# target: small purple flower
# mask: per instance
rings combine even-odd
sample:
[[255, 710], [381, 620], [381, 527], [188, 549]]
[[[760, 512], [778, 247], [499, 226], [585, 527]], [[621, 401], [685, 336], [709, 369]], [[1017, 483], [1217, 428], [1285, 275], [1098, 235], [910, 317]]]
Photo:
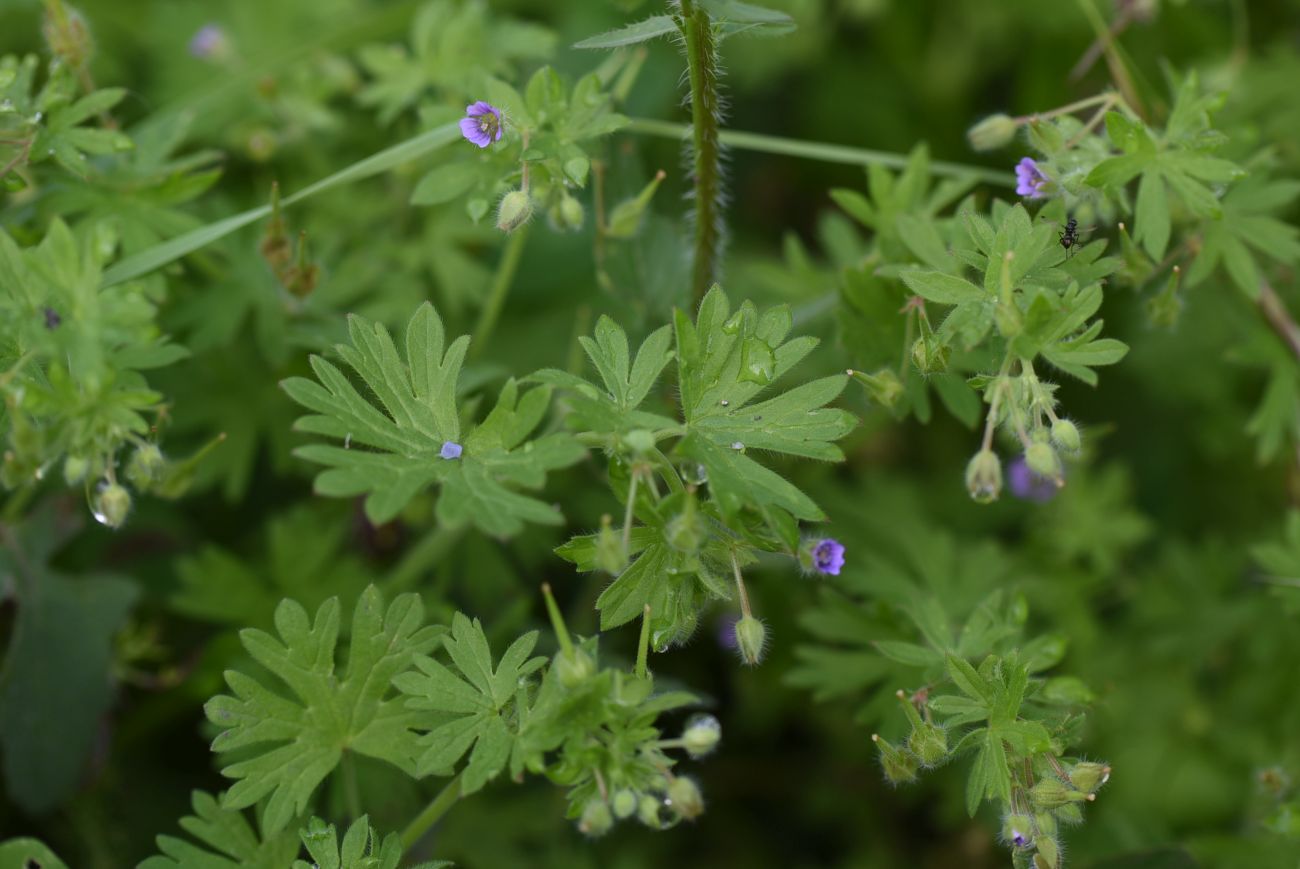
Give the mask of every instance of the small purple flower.
[[1045, 194], [1042, 189], [1049, 179], [1040, 170], [1035, 160], [1026, 156], [1017, 163], [1015, 169], [1017, 180], [1016, 193], [1021, 196], [1033, 199], [1043, 198]]
[[463, 452], [463, 446], [452, 441], [445, 441], [440, 450], [440, 454], [441, 458], [449, 460], [459, 459]]
[[188, 46], [190, 54], [195, 57], [206, 60], [219, 60], [228, 53], [229, 43], [226, 33], [219, 25], [209, 23], [200, 28], [191, 39]]
[[492, 142], [499, 141], [503, 134], [503, 125], [500, 111], [486, 102], [480, 100], [466, 107], [467, 116], [460, 121], [460, 127], [463, 137], [481, 148], [487, 148]]
[[729, 650], [735, 650], [737, 646], [735, 628], [740, 616], [733, 614], [727, 614], [717, 621], [717, 640], [720, 647]]
[[845, 547], [837, 541], [831, 538], [825, 538], [815, 542], [812, 548], [812, 557], [813, 565], [817, 571], [829, 575], [838, 575], [845, 562]]
[[1027, 846], [1029, 842], [1028, 838], [1025, 834], [1018, 830], [1012, 829], [1011, 841], [1016, 847], [1023, 848]]
[[1055, 497], [1060, 488], [1056, 481], [1039, 475], [1029, 468], [1023, 456], [1018, 456], [1009, 463], [1007, 471], [1008, 488], [1013, 495], [1019, 499], [1038, 503], [1046, 503]]

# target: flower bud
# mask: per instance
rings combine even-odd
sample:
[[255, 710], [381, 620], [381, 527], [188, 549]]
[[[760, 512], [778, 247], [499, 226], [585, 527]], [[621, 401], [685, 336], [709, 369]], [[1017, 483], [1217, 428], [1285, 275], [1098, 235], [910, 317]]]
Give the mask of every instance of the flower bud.
[[704, 714], [698, 714], [690, 718], [687, 722], [681, 738], [685, 749], [692, 758], [697, 758], [707, 755], [715, 749], [720, 740], [720, 724], [717, 718], [712, 715]]
[[1069, 771], [1069, 778], [1071, 782], [1077, 789], [1086, 793], [1093, 793], [1108, 781], [1111, 771], [1109, 766], [1093, 762], [1081, 762], [1074, 765]]
[[870, 398], [886, 409], [891, 409], [896, 406], [903, 394], [904, 388], [897, 374], [891, 368], [883, 368], [873, 374], [868, 374], [850, 369], [847, 373], [865, 388]]
[[924, 722], [919, 726], [915, 726], [909, 736], [908, 743], [909, 750], [913, 753], [923, 766], [929, 767], [937, 765], [946, 759], [948, 752], [948, 743], [946, 733], [943, 728], [928, 722]]
[[974, 455], [968, 463], [965, 474], [966, 487], [972, 499], [979, 503], [989, 503], [998, 499], [1002, 486], [1002, 466], [999, 458], [992, 450], [984, 449]]
[[1002, 834], [1004, 840], [1015, 848], [1026, 848], [1033, 844], [1034, 821], [1031, 816], [1021, 813], [1007, 814], [1003, 821]]
[[655, 439], [653, 433], [645, 429], [635, 429], [623, 435], [623, 443], [633, 452], [641, 457], [655, 450]]
[[627, 553], [624, 547], [620, 535], [611, 528], [610, 517], [607, 515], [602, 518], [602, 525], [595, 542], [595, 563], [598, 568], [616, 576], [627, 566]]
[[559, 679], [562, 685], [571, 689], [581, 684], [593, 674], [596, 670], [595, 664], [590, 655], [579, 648], [574, 648], [571, 654], [562, 652], [555, 657], [554, 664]]
[[130, 483], [138, 490], [148, 490], [156, 480], [160, 478], [167, 462], [158, 447], [153, 444], [143, 444], [137, 448], [127, 463], [125, 474]]
[[944, 373], [947, 369], [950, 350], [947, 346], [934, 339], [927, 337], [920, 337], [914, 342], [911, 351], [912, 362], [922, 374]]
[[50, 52], [75, 70], [89, 63], [94, 53], [94, 41], [86, 21], [80, 11], [65, 3], [55, 4], [47, 3], [45, 15], [42, 26], [43, 34]]
[[626, 819], [636, 812], [638, 807], [638, 796], [634, 791], [625, 788], [618, 791], [613, 795], [612, 808], [614, 815], [619, 819]]
[[1081, 438], [1075, 423], [1065, 419], [1058, 419], [1052, 424], [1050, 433], [1051, 441], [1060, 449], [1068, 453], [1075, 453], [1081, 448]]
[[131, 507], [132, 501], [130, 494], [127, 489], [119, 484], [106, 482], [101, 485], [94, 499], [92, 510], [94, 517], [99, 523], [113, 529], [120, 528], [125, 521]]
[[1056, 778], [1048, 777], [1038, 782], [1031, 791], [1031, 796], [1037, 808], [1050, 810], [1058, 808], [1072, 802], [1088, 800], [1090, 795], [1073, 789]]
[[968, 130], [967, 135], [969, 143], [974, 151], [989, 151], [1004, 147], [1013, 141], [1019, 129], [1019, 124], [1011, 117], [1002, 113], [986, 117]]
[[83, 456], [68, 455], [64, 461], [63, 472], [65, 483], [70, 486], [74, 485], [80, 482], [88, 475], [91, 461]]
[[1055, 836], [1058, 830], [1058, 826], [1056, 816], [1053, 812], [1045, 811], [1040, 811], [1035, 814], [1035, 823], [1037, 831], [1040, 835], [1047, 836]]
[[917, 771], [917, 761], [914, 756], [894, 746], [877, 734], [873, 734], [872, 739], [877, 746], [880, 752], [881, 761], [887, 780], [892, 784], [906, 783], [915, 780]]
[[662, 829], [668, 825], [665, 816], [666, 808], [664, 799], [649, 794], [641, 795], [637, 808], [638, 819], [645, 825], [653, 829]]
[[552, 205], [547, 214], [549, 223], [555, 230], [563, 232], [580, 230], [584, 222], [585, 214], [584, 208], [578, 200], [566, 193], [562, 193], [558, 201]]
[[617, 239], [625, 239], [633, 237], [639, 230], [643, 216], [660, 184], [666, 176], [661, 169], [656, 175], [640, 192], [637, 196], [619, 203], [611, 210], [605, 231], [606, 236]]
[[1035, 865], [1044, 869], [1056, 869], [1060, 864], [1060, 850], [1059, 845], [1055, 839], [1049, 836], [1042, 836], [1036, 842], [1037, 853], [1035, 857]]
[[1034, 441], [1027, 446], [1024, 453], [1025, 463], [1032, 472], [1059, 484], [1062, 478], [1062, 468], [1057, 452], [1049, 443], [1042, 441]]
[[751, 616], [746, 616], [735, 622], [735, 632], [736, 646], [740, 653], [743, 661], [750, 666], [758, 665], [763, 656], [767, 638], [766, 628], [759, 620]]
[[1079, 803], [1071, 803], [1062, 806], [1054, 811], [1055, 819], [1062, 824], [1071, 825], [1077, 825], [1083, 822], [1083, 814]]
[[667, 801], [672, 809], [683, 819], [692, 820], [700, 816], [704, 810], [704, 805], [700, 789], [690, 777], [678, 776], [672, 780], [667, 789]]
[[533, 206], [531, 198], [527, 192], [522, 190], [514, 190], [504, 195], [499, 205], [497, 219], [497, 229], [510, 234], [532, 218]]
[[613, 824], [613, 817], [608, 805], [602, 799], [592, 799], [584, 808], [578, 824], [578, 829], [583, 833], [594, 838], [602, 836], [609, 831]]
[[694, 493], [688, 492], [683, 502], [683, 509], [664, 525], [664, 538], [672, 548], [680, 552], [692, 554], [698, 552], [706, 537], [708, 530], [707, 526], [699, 513]]

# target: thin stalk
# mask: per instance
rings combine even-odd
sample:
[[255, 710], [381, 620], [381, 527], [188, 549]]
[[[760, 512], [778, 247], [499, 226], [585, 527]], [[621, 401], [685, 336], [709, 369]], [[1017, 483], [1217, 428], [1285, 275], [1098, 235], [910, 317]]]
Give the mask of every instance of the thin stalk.
[[731, 560], [737, 591], [742, 613], [742, 617], [751, 618], [752, 614], [746, 588], [734, 549], [731, 554]]
[[487, 302], [482, 310], [473, 334], [469, 354], [471, 358], [477, 358], [484, 350], [494, 330], [517, 272], [529, 231], [529, 226], [525, 224], [514, 231], [510, 236], [497, 268]]
[[645, 679], [648, 674], [648, 657], [650, 634], [651, 608], [647, 602], [643, 610], [643, 619], [638, 644], [638, 648], [635, 669], [635, 673], [638, 678]]
[[[905, 168], [909, 159], [907, 155], [822, 142], [814, 142], [756, 133], [731, 130], [719, 132], [719, 141], [727, 147], [786, 156], [790, 156], [832, 163], [862, 166], [874, 164], [896, 169]], [[930, 170], [935, 175], [970, 178], [986, 183], [1007, 187], [1015, 187], [1016, 181], [1013, 174], [988, 168], [943, 161], [931, 161]], [[689, 125], [633, 117], [625, 131], [680, 140], [692, 132]]]
[[361, 817], [362, 811], [355, 756], [349, 751], [343, 753], [342, 765], [344, 780], [345, 797], [350, 820], [355, 820]]
[[1017, 122], [1023, 123], [1038, 120], [1045, 120], [1067, 114], [1105, 102], [1110, 102], [1114, 98], [1108, 92], [1079, 100], [1061, 107], [1042, 113], [1035, 113], [1015, 118]]
[[721, 111], [718, 60], [715, 36], [708, 12], [691, 0], [680, 0], [681, 14], [684, 27], [692, 113], [692, 148], [695, 220], [694, 258], [692, 276], [692, 285], [695, 299], [702, 299], [716, 278], [723, 245], [721, 144], [719, 134]]
[[408, 824], [401, 837], [403, 851], [408, 850], [417, 843], [434, 824], [454, 805], [461, 795], [461, 774], [457, 773], [439, 792], [420, 814]]
[[630, 548], [630, 535], [634, 513], [634, 509], [637, 486], [640, 475], [639, 467], [634, 466], [630, 482], [624, 518], [622, 534], [622, 544], [624, 556], [628, 556]]
[[1295, 356], [1300, 360], [1300, 327], [1293, 318], [1280, 297], [1268, 282], [1262, 282], [1257, 303], [1266, 320]]

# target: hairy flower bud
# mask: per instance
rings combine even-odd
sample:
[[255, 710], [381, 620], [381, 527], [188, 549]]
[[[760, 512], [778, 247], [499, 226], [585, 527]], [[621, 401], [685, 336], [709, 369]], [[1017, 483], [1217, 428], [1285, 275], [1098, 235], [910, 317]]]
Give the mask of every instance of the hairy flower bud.
[[914, 727], [908, 739], [908, 749], [913, 753], [923, 766], [929, 767], [937, 765], [946, 759], [948, 752], [948, 742], [945, 730], [938, 726], [928, 722], [924, 722], [918, 726]]
[[127, 489], [119, 484], [106, 482], [100, 486], [93, 503], [93, 516], [101, 524], [113, 529], [120, 528], [124, 523], [132, 505], [131, 496]]
[[133, 453], [126, 466], [125, 475], [132, 485], [139, 490], [148, 490], [154, 482], [160, 478], [166, 465], [166, 461], [158, 447], [153, 444], [143, 444]]
[[950, 349], [936, 339], [925, 336], [914, 341], [911, 350], [911, 357], [914, 365], [923, 374], [931, 374], [942, 373], [947, 370], [950, 353]]
[[896, 406], [904, 391], [903, 385], [897, 374], [890, 368], [886, 367], [872, 374], [849, 369], [846, 373], [865, 388], [870, 398], [886, 409], [891, 409]]
[[1044, 869], [1056, 869], [1060, 864], [1060, 850], [1058, 842], [1050, 836], [1042, 836], [1036, 842], [1037, 853], [1035, 857], [1035, 866]]
[[1025, 462], [1029, 469], [1040, 476], [1057, 482], [1061, 481], [1063, 474], [1059, 456], [1051, 444], [1043, 441], [1034, 441], [1027, 446], [1024, 453]]
[[1077, 789], [1086, 793], [1093, 793], [1108, 781], [1111, 771], [1108, 765], [1092, 762], [1081, 762], [1074, 765], [1069, 771], [1069, 778], [1071, 782]]
[[1090, 795], [1074, 789], [1057, 779], [1049, 777], [1038, 782], [1031, 791], [1031, 796], [1037, 808], [1049, 810], [1058, 808], [1072, 802], [1082, 801], [1090, 799]]
[[566, 193], [562, 193], [558, 201], [549, 208], [547, 215], [549, 223], [555, 230], [564, 232], [581, 230], [584, 222], [585, 214], [583, 206], [578, 200]]
[[655, 450], [655, 439], [653, 433], [645, 429], [634, 429], [623, 435], [623, 442], [633, 453], [643, 456]]
[[83, 456], [68, 455], [64, 461], [63, 472], [65, 483], [70, 486], [74, 485], [82, 481], [88, 474], [90, 467], [90, 460]]
[[1050, 433], [1051, 441], [1060, 449], [1069, 453], [1077, 452], [1081, 446], [1081, 438], [1077, 426], [1071, 421], [1064, 419], [1058, 419], [1052, 424]]
[[892, 784], [908, 783], [915, 780], [917, 772], [917, 759], [908, 752], [899, 749], [877, 734], [872, 734], [872, 740], [879, 750], [882, 765], [887, 780]]
[[979, 503], [989, 503], [998, 499], [1002, 486], [1002, 466], [999, 458], [992, 450], [984, 449], [974, 455], [968, 463], [965, 474], [966, 487], [972, 499]]
[[504, 195], [498, 207], [497, 228], [504, 232], [509, 233], [514, 231], [531, 219], [533, 212], [533, 206], [531, 198], [527, 192], [522, 190], [514, 190]]
[[1031, 816], [1021, 813], [1010, 813], [1003, 819], [1002, 836], [1005, 841], [1015, 848], [1026, 848], [1033, 844], [1034, 821]]
[[614, 793], [612, 800], [612, 809], [615, 816], [619, 819], [626, 819], [637, 811], [639, 801], [638, 796], [634, 791], [624, 788]]
[[568, 688], [575, 688], [596, 672], [596, 666], [590, 655], [579, 648], [573, 648], [572, 653], [560, 652], [554, 659], [557, 675], [562, 685]]
[[602, 836], [610, 830], [613, 824], [613, 816], [609, 807], [603, 799], [593, 799], [585, 805], [578, 824], [578, 829], [587, 836], [598, 837]]
[[1013, 141], [1019, 129], [1019, 124], [1011, 117], [1001, 112], [983, 119], [968, 130], [967, 137], [972, 149], [976, 151], [989, 151], [1004, 147]]
[[752, 616], [746, 616], [735, 622], [735, 632], [736, 646], [740, 653], [743, 661], [747, 664], [752, 666], [756, 665], [761, 661], [765, 648], [767, 637], [766, 629], [760, 621]]
[[653, 829], [662, 829], [669, 824], [671, 817], [664, 817], [669, 813], [663, 799], [649, 794], [641, 795], [637, 808], [638, 819], [645, 825]]
[[53, 4], [47, 3], [42, 28], [43, 34], [50, 52], [75, 70], [89, 63], [94, 53], [94, 41], [85, 18], [80, 11], [65, 3]]
[[704, 810], [704, 803], [699, 787], [690, 777], [678, 776], [673, 779], [669, 785], [666, 793], [668, 805], [683, 819], [692, 820], [700, 816]]
[[622, 544], [621, 536], [611, 528], [610, 517], [607, 515], [602, 518], [602, 526], [596, 537], [595, 546], [595, 562], [598, 568], [612, 575], [618, 575], [627, 565], [627, 553]]
[[720, 741], [721, 731], [720, 724], [717, 718], [712, 715], [704, 714], [698, 714], [691, 717], [687, 722], [681, 737], [684, 748], [691, 757], [698, 758], [707, 755], [715, 749]]

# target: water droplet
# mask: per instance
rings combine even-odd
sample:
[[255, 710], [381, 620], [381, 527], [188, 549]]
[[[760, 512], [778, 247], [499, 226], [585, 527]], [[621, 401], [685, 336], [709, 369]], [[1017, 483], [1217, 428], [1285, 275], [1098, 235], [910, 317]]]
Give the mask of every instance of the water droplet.
[[688, 484], [698, 486], [708, 483], [708, 475], [706, 467], [702, 464], [696, 463], [688, 463], [681, 466], [679, 470], [684, 482]]
[[745, 445], [741, 441], [736, 441], [731, 444], [731, 449], [738, 451], [742, 451], [745, 449]]
[[348, 432], [345, 437], [344, 448], [346, 449], [350, 449], [350, 445], [352, 437], [352, 433]]
[[759, 422], [763, 419], [762, 415], [756, 415], [752, 418], [754, 422]]
[[729, 405], [729, 401], [725, 399], [722, 399], [719, 404], [723, 407], [728, 407]]
[[769, 383], [775, 377], [775, 357], [771, 347], [765, 342], [756, 338], [751, 338], [746, 340], [743, 346], [740, 379], [762, 385]]
[[721, 328], [725, 334], [734, 335], [739, 331], [742, 318], [739, 310], [725, 321]]

